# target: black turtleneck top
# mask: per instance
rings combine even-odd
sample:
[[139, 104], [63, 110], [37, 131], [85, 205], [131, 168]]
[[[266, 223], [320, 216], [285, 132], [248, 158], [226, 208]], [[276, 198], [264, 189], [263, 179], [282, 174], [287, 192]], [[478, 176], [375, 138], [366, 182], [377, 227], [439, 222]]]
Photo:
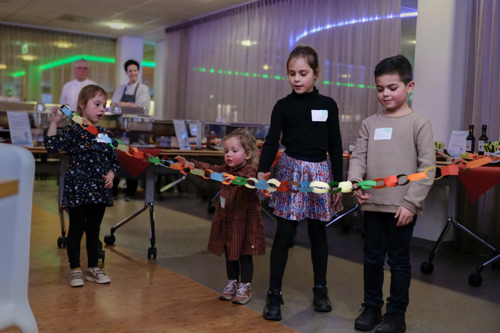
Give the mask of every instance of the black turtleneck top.
[[[331, 98], [323, 95], [314, 87], [311, 93], [298, 94], [294, 92], [279, 100], [275, 105], [272, 112], [269, 131], [264, 142], [259, 163], [258, 172], [268, 172], [277, 153], [280, 141], [280, 135], [282, 134], [281, 143], [285, 148], [285, 153], [292, 158], [312, 162], [320, 162], [326, 160], [328, 152], [330, 158], [334, 180], [341, 181], [343, 176], [342, 151], [342, 145], [339, 124], [337, 103]], [[313, 110], [327, 110], [328, 115], [324, 121], [313, 121]]]

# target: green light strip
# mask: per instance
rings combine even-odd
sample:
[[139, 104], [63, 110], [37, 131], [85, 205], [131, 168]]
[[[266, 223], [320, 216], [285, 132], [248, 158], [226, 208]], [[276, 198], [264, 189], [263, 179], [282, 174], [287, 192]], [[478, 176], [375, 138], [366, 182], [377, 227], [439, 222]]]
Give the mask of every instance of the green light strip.
[[10, 74], [10, 76], [15, 78], [20, 77], [25, 75], [27, 73], [24, 71], [18, 71], [20, 72], [15, 72]]
[[[207, 69], [202, 67], [198, 68], [195, 67], [191, 70], [198, 71], [204, 73], [208, 72], [214, 74], [212, 73], [224, 74], [228, 75], [241, 76], [259, 78], [281, 80], [288, 80], [288, 77], [278, 76], [280, 75], [274, 75], [254, 73], [251, 74], [247, 72], [233, 72], [229, 70], [216, 70], [213, 68]], [[333, 85], [345, 87], [352, 87], [364, 89], [374, 89], [377, 87], [363, 84], [359, 84], [340, 82], [331, 82], [326, 80], [322, 82], [325, 85]]]
[[[46, 64], [40, 65], [40, 70], [44, 71], [45, 70], [61, 66], [70, 63], [72, 63], [80, 59], [83, 59], [88, 61], [106, 63], [114, 63], [116, 62], [115, 58], [111, 57], [103, 57], [88, 55], [77, 55], [66, 58], [52, 62]], [[26, 75], [26, 71], [15, 72], [10, 74], [10, 76], [15, 78], [20, 77]], [[144, 67], [156, 67], [155, 62], [147, 61], [142, 61], [141, 64]]]
[[155, 62], [147, 61], [142, 61], [141, 63], [142, 67], [156, 67], [156, 66]]

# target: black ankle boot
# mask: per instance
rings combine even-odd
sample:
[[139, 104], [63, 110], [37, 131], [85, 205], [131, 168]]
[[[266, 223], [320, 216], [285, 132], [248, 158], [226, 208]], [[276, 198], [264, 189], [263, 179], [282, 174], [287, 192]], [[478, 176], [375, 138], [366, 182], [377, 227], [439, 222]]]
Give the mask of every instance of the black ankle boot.
[[382, 322], [375, 328], [375, 333], [402, 333], [406, 332], [405, 316], [402, 314], [386, 313], [383, 317]]
[[263, 311], [263, 318], [267, 320], [279, 321], [282, 319], [281, 314], [280, 306], [284, 304], [282, 297], [281, 290], [276, 289], [271, 291], [271, 290], [267, 292], [266, 303], [265, 307]]
[[328, 296], [328, 290], [326, 287], [322, 286], [317, 286], [313, 287], [314, 298], [313, 303], [314, 310], [318, 312], [328, 312], [332, 311], [332, 308], [330, 300]]
[[363, 310], [361, 314], [356, 318], [354, 327], [358, 330], [369, 331], [373, 330], [375, 326], [381, 322], [382, 318], [381, 309], [377, 307], [366, 306], [365, 304], [362, 304]]

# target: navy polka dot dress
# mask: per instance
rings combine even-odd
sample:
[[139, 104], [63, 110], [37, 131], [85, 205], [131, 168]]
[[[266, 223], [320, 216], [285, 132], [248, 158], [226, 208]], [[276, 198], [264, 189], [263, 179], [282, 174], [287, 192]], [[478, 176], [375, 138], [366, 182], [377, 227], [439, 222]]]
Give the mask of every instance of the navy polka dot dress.
[[[64, 193], [62, 203], [63, 207], [75, 207], [85, 204], [103, 204], [108, 207], [113, 205], [113, 199], [111, 190], [104, 187], [105, 183], [102, 176], [107, 174], [111, 169], [116, 175], [119, 169], [119, 163], [116, 150], [108, 144], [99, 139], [78, 124], [74, 124], [66, 127], [53, 136], [45, 137], [45, 146], [48, 152], [66, 152], [69, 156], [70, 160], [66, 171], [64, 185]], [[104, 128], [97, 127], [100, 132], [104, 133]]]

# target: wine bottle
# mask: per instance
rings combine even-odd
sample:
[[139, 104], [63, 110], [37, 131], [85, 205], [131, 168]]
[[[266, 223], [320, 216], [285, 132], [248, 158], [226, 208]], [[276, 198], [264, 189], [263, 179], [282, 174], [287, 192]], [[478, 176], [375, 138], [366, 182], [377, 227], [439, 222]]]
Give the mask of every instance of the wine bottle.
[[469, 133], [467, 137], [466, 138], [466, 151], [469, 153], [474, 153], [475, 143], [475, 138], [473, 133], [474, 131], [474, 125], [469, 125]]
[[486, 134], [487, 129], [487, 125], [482, 125], [482, 133], [478, 140], [478, 154], [480, 155], [484, 155], [484, 144], [488, 142], [488, 138]]

